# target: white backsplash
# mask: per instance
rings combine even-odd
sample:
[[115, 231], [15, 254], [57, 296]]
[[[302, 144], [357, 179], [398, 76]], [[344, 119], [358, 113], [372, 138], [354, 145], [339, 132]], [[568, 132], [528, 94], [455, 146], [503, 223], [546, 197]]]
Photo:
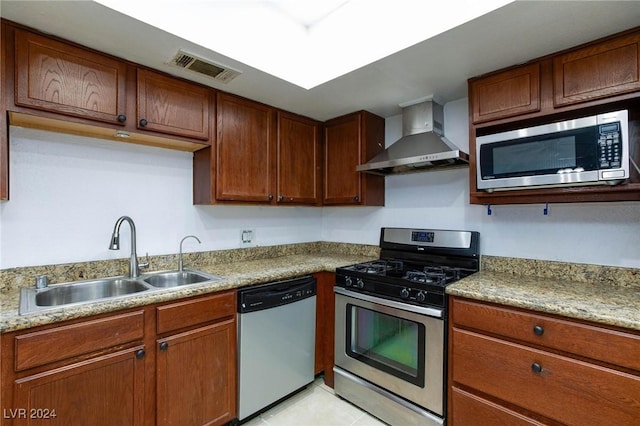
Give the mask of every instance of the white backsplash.
[[[191, 153], [86, 138], [12, 127], [10, 147], [10, 201], [0, 203], [0, 268], [129, 257], [129, 230], [123, 224], [120, 252], [106, 249], [115, 221], [120, 215], [130, 215], [136, 223], [138, 255], [176, 253], [181, 238], [189, 234], [198, 235], [202, 245], [191, 239], [184, 244], [185, 252], [242, 247], [241, 230], [255, 229], [254, 245], [270, 245], [324, 240], [378, 245], [380, 227], [386, 226], [467, 229], [481, 232], [481, 253], [499, 256], [521, 257], [631, 267], [640, 267], [640, 202], [551, 205], [547, 216], [543, 215], [544, 205], [492, 206], [492, 216], [487, 216], [486, 207], [468, 204], [468, 168], [386, 177], [386, 208], [335, 208], [243, 206], [192, 206]], [[464, 150], [468, 149], [467, 99], [445, 104], [445, 135]], [[388, 145], [401, 136], [401, 116], [387, 118], [386, 140]]]

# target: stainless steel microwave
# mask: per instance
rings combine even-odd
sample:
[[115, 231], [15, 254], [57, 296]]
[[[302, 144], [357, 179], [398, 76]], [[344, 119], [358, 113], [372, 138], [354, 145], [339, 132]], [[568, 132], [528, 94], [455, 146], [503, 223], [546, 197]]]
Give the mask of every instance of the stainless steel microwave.
[[581, 118], [482, 136], [476, 139], [477, 188], [484, 191], [523, 189], [553, 186], [568, 186], [604, 184], [615, 185], [629, 178], [629, 145], [628, 110], [620, 110]]

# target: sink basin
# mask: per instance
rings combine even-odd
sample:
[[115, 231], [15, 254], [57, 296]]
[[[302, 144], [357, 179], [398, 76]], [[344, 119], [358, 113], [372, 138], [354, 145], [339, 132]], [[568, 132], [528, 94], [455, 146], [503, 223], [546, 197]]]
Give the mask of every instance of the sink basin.
[[155, 273], [143, 278], [145, 282], [154, 287], [163, 288], [173, 287], [207, 282], [216, 281], [220, 279], [219, 277], [203, 273], [203, 272], [188, 270], [179, 271], [170, 271]]
[[102, 301], [130, 296], [147, 291], [158, 291], [162, 289], [201, 283], [217, 281], [221, 279], [220, 277], [193, 270], [172, 270], [146, 274], [135, 279], [124, 277], [115, 277], [57, 284], [41, 289], [32, 288], [21, 288], [19, 311], [21, 315], [29, 313], [38, 312], [96, 301]]
[[125, 278], [113, 278], [91, 281], [86, 281], [67, 285], [53, 286], [44, 291], [38, 292], [35, 296], [35, 302], [36, 306], [54, 306], [65, 305], [73, 303], [84, 302], [107, 298], [111, 298], [149, 290], [149, 288], [139, 281]]

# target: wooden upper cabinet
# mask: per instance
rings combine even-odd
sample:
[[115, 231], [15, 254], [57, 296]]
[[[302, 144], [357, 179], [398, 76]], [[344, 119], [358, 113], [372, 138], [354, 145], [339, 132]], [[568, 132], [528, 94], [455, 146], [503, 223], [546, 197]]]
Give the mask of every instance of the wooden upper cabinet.
[[553, 61], [554, 106], [562, 106], [583, 102], [591, 100], [640, 90], [640, 34], [636, 33], [566, 53], [555, 57]]
[[318, 204], [320, 200], [321, 183], [320, 178], [321, 174], [320, 127], [318, 123], [312, 120], [292, 114], [280, 111], [277, 116], [277, 181], [276, 190], [278, 203]]
[[16, 84], [15, 101], [17, 105], [110, 123], [122, 123], [125, 119], [126, 64], [117, 60], [18, 29], [15, 33], [15, 80]]
[[240, 201], [269, 203], [274, 199], [275, 163], [275, 110], [269, 106], [220, 92], [217, 99], [216, 178], [216, 199], [224, 201]]
[[529, 65], [519, 67], [487, 76], [469, 80], [470, 102], [472, 106], [472, 117], [473, 123], [477, 123], [540, 111], [540, 63], [534, 63]]
[[137, 125], [139, 129], [151, 130], [167, 134], [199, 139], [204, 140], [209, 140], [210, 100], [210, 89], [143, 69], [137, 69]]
[[361, 173], [356, 171], [356, 166], [365, 162], [384, 149], [384, 119], [365, 111], [361, 111], [325, 122], [324, 159], [324, 181], [323, 204], [332, 205], [384, 205], [384, 177]]

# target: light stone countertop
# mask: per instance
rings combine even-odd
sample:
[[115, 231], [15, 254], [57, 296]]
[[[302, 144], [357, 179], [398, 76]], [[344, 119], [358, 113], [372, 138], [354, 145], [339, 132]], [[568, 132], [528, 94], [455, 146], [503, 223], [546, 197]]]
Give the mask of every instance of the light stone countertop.
[[375, 259], [376, 257], [360, 254], [295, 254], [258, 260], [234, 261], [227, 263], [197, 265], [194, 269], [223, 277], [220, 281], [149, 291], [113, 300], [98, 301], [76, 306], [70, 306], [24, 315], [18, 314], [20, 288], [7, 288], [0, 293], [0, 332], [4, 333], [52, 323], [156, 303], [163, 302], [230, 289], [285, 279], [323, 271], [333, 272], [338, 267]]
[[640, 270], [626, 270], [621, 274], [625, 277], [618, 285], [598, 280], [577, 281], [572, 275], [572, 279], [552, 277], [545, 277], [483, 270], [446, 287], [448, 294], [458, 296], [546, 313], [552, 314], [640, 331], [640, 278]]

